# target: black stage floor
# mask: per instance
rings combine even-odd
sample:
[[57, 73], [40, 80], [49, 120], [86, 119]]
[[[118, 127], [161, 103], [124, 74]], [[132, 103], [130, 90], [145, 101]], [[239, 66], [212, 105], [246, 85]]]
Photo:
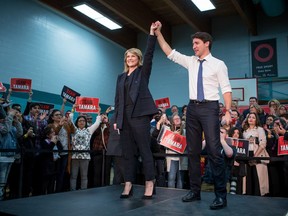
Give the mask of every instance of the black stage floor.
[[214, 193], [210, 192], [201, 192], [202, 200], [190, 203], [183, 203], [180, 198], [187, 193], [187, 190], [183, 190], [163, 188], [157, 188], [157, 193], [152, 200], [142, 200], [141, 197], [145, 188], [142, 186], [134, 186], [134, 194], [132, 198], [128, 199], [120, 199], [119, 197], [124, 187], [120, 185], [112, 186], [54, 194], [49, 195], [10, 200], [0, 202], [0, 215], [39, 216], [93, 216], [103, 215], [112, 216], [116, 215], [135, 216], [163, 216], [203, 215], [207, 216], [211, 215], [244, 216], [254, 215], [269, 216], [288, 216], [288, 198], [280, 198], [262, 197], [238, 195], [228, 195], [228, 205], [225, 209], [217, 210], [210, 210], [209, 206], [214, 198]]

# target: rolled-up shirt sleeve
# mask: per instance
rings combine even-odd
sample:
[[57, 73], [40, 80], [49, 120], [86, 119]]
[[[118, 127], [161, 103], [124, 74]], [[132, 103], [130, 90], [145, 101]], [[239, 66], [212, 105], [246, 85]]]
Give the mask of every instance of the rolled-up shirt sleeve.
[[189, 69], [189, 64], [191, 61], [191, 56], [188, 56], [180, 53], [174, 49], [173, 49], [169, 55], [166, 57], [170, 60], [182, 66], [187, 69]]
[[218, 78], [222, 94], [224, 94], [228, 92], [232, 92], [231, 86], [230, 83], [228, 76], [228, 70], [225, 64], [223, 63], [225, 62], [220, 61], [219, 65], [219, 69]]

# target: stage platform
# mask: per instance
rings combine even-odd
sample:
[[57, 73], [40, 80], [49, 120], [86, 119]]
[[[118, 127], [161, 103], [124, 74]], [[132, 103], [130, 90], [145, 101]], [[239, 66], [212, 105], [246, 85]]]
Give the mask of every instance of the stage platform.
[[271, 216], [288, 216], [288, 198], [279, 198], [237, 195], [228, 195], [228, 206], [220, 210], [210, 210], [209, 206], [214, 198], [214, 193], [210, 192], [201, 192], [202, 200], [190, 203], [183, 203], [180, 198], [187, 193], [187, 190], [183, 190], [163, 188], [157, 188], [155, 197], [151, 200], [141, 200], [144, 191], [144, 187], [139, 185], [134, 186], [134, 194], [132, 198], [126, 199], [120, 199], [119, 197], [123, 189], [123, 185], [114, 185], [112, 186], [54, 194], [49, 195], [10, 200], [4, 201], [0, 201], [0, 215], [34, 216], [113, 216], [167, 216], [185, 216], [183, 215], [204, 216], [216, 215], [219, 216], [248, 216], [252, 215]]

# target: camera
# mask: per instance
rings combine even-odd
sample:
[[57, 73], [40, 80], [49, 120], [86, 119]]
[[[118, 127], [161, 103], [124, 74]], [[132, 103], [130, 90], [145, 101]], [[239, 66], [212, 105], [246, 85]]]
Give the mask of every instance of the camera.
[[160, 120], [161, 116], [161, 114], [156, 114], [154, 117], [155, 121], [158, 122]]

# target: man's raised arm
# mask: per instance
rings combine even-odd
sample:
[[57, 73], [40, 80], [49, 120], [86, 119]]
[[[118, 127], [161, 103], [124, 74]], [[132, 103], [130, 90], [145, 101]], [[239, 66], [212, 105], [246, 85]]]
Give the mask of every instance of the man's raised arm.
[[156, 30], [155, 29], [155, 34], [157, 37], [158, 42], [160, 47], [161, 47], [162, 51], [166, 54], [167, 57], [172, 51], [172, 48], [170, 46], [166, 41], [163, 36], [161, 32], [161, 29], [162, 25], [160, 21], [157, 21], [154, 23], [158, 26]]

